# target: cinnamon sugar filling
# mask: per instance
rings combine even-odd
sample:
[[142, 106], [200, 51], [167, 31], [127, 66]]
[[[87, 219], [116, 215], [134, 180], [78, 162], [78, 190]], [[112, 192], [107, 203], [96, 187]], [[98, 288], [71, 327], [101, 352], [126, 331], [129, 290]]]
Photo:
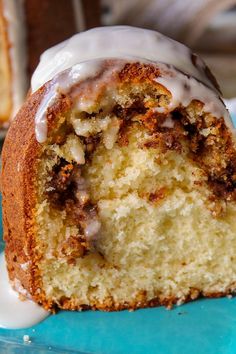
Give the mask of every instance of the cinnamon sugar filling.
[[[148, 107], [142, 99], [138, 98], [130, 105], [122, 107], [120, 104], [116, 104], [111, 111], [112, 119], [117, 119], [119, 128], [116, 133], [115, 141], [113, 142], [121, 146], [129, 146], [129, 132], [134, 125], [144, 127], [147, 132], [148, 137], [144, 143], [140, 145], [140, 149], [158, 148], [164, 153], [173, 150], [180, 154], [184, 147], [188, 147], [188, 156], [190, 160], [196, 163], [204, 172], [207, 177], [207, 183], [212, 192], [212, 198], [217, 198], [227, 201], [236, 200], [236, 151], [233, 144], [231, 134], [225, 125], [223, 119], [218, 119], [205, 115], [198, 117], [198, 121], [192, 122], [187, 110], [181, 107], [170, 113], [166, 114], [160, 114], [153, 109]], [[77, 164], [75, 161], [71, 163], [60, 157], [51, 172], [51, 179], [47, 186], [47, 197], [54, 208], [65, 208], [69, 217], [75, 221], [79, 214], [83, 220], [80, 210], [89, 209], [95, 210], [96, 206], [91, 204], [87, 187], [83, 190], [82, 186], [86, 184], [82, 176], [84, 165], [89, 164], [98, 145], [102, 143], [103, 136], [103, 132], [99, 132], [88, 136], [78, 136], [83, 145], [85, 158], [85, 164]], [[103, 119], [102, 110], [97, 114], [95, 113], [86, 114], [86, 119], [96, 118]], [[60, 140], [57, 136], [53, 139], [62, 146], [66, 140], [66, 134], [64, 137], [60, 132]], [[74, 129], [70, 127], [70, 131]]]
[[[170, 97], [148, 86], [141, 87], [129, 86], [119, 92], [119, 88], [97, 98], [86, 111], [79, 111], [72, 107], [70, 111], [58, 116], [58, 125], [51, 132], [44, 150], [39, 171], [42, 183], [39, 187], [39, 204], [37, 208], [38, 240], [44, 256], [39, 264], [47, 294], [59, 304], [65, 297], [79, 299], [78, 307], [110, 301], [126, 306], [123, 301], [133, 302], [146, 289], [144, 303], [156, 297], [162, 298], [185, 299], [194, 288], [199, 293], [211, 294], [219, 288], [215, 286], [219, 272], [214, 270], [224, 261], [225, 273], [231, 263], [231, 252], [225, 260], [224, 244], [230, 244], [234, 233], [235, 187], [234, 183], [235, 151], [231, 134], [224, 122], [203, 111], [203, 105], [195, 100], [186, 108], [180, 107], [172, 112], [160, 113], [158, 107], [167, 108]], [[230, 282], [220, 278], [220, 290], [224, 292]], [[192, 269], [199, 269], [194, 275]], [[201, 254], [200, 258], [196, 257], [196, 253]]]
[[[117, 103], [111, 109], [109, 122], [105, 124], [107, 117], [100, 108], [99, 113], [82, 113], [85, 124], [93, 122], [93, 126], [98, 118], [101, 126], [105, 125], [105, 130], [97, 131], [81, 135], [77, 134], [83, 151], [82, 163], [71, 161], [58, 157], [56, 163], [49, 174], [50, 180], [46, 186], [46, 195], [52, 208], [65, 210], [68, 224], [77, 226], [78, 230], [77, 234], [71, 236], [60, 245], [60, 256], [66, 257], [69, 263], [75, 263], [75, 258], [84, 256], [90, 252], [95, 252], [96, 243], [99, 236], [101, 225], [98, 214], [98, 207], [95, 201], [91, 202], [90, 187], [84, 176], [85, 165], [88, 169], [98, 145], [108, 141], [110, 150], [114, 144], [129, 147], [129, 133], [134, 127], [144, 129], [148, 135], [145, 141], [139, 144], [139, 149], [157, 149], [165, 154], [169, 151], [174, 151], [178, 154], [187, 149], [187, 155], [189, 159], [197, 164], [204, 174], [205, 182], [195, 181], [196, 190], [202, 183], [206, 183], [211, 191], [210, 201], [215, 205], [211, 210], [213, 216], [220, 216], [225, 209], [216, 200], [220, 200], [229, 202], [236, 199], [235, 189], [236, 185], [236, 153], [232, 143], [231, 136], [222, 119], [216, 119], [203, 114], [196, 122], [191, 122], [190, 111], [180, 108], [168, 114], [161, 114], [155, 111], [155, 107], [149, 107], [150, 102], [136, 96], [131, 105], [123, 106]], [[168, 192], [164, 186], [148, 194], [144, 192], [141, 196], [151, 203], [155, 203], [166, 198]], [[66, 142], [66, 134], [73, 131], [73, 126], [66, 124], [53, 139], [61, 148]], [[111, 138], [112, 121], [118, 128]], [[108, 131], [108, 137], [104, 134]]]

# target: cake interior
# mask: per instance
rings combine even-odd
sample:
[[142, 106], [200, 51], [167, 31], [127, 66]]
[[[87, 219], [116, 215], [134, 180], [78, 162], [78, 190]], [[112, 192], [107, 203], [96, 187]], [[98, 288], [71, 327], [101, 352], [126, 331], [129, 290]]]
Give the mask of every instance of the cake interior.
[[[7, 43], [6, 24], [1, 14], [0, 15], [0, 95], [1, 99], [0, 110], [0, 125], [5, 121], [9, 119], [9, 117], [11, 110], [11, 71], [9, 57], [8, 58], [9, 53], [8, 49], [9, 43]], [[0, 4], [0, 10], [1, 8], [1, 2]]]
[[37, 254], [41, 256], [38, 264], [43, 289], [48, 299], [63, 308], [85, 308], [89, 306], [105, 310], [159, 304], [169, 305], [198, 297], [199, 295], [216, 296], [229, 293], [235, 289], [236, 273], [236, 228], [235, 217], [236, 209], [234, 187], [234, 170], [236, 154], [231, 136], [222, 119], [217, 119], [204, 112], [201, 102], [194, 101], [187, 108], [179, 107], [169, 114], [159, 113], [168, 105], [171, 95], [158, 84], [141, 83], [134, 85], [126, 82], [117, 84], [111, 91], [105, 89], [85, 107], [77, 104], [71, 111], [58, 115], [56, 125], [43, 149], [38, 171], [36, 218], [37, 228]]

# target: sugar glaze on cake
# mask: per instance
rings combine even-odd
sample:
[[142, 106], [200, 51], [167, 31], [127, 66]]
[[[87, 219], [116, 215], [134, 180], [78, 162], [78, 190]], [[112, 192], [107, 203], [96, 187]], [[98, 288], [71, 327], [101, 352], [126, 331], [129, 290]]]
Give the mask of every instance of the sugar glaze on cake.
[[[66, 92], [74, 85], [88, 78], [98, 75], [103, 69], [103, 58], [119, 58], [123, 60], [136, 61], [156, 63], [163, 72], [163, 77], [159, 78], [158, 82], [164, 85], [172, 94], [172, 100], [170, 110], [182, 103], [186, 107], [193, 99], [197, 99], [205, 103], [205, 111], [210, 112], [219, 118], [223, 116], [230, 128], [233, 128], [231, 120], [227, 111], [222, 101], [219, 97], [219, 91], [213, 76], [209, 74], [209, 70], [198, 56], [194, 54], [185, 46], [157, 32], [126, 26], [119, 26], [115, 27], [104, 27], [92, 29], [81, 34], [74, 35], [72, 38], [54, 47], [49, 49], [42, 55], [40, 63], [33, 75], [31, 83], [33, 92], [53, 77], [53, 81], [42, 104], [36, 117], [36, 135], [39, 142], [46, 141], [46, 124], [45, 113], [50, 105], [54, 103], [57, 97]], [[58, 74], [68, 68], [72, 68], [64, 75], [57, 76]], [[121, 62], [117, 69], [120, 70]]]
[[218, 92], [218, 86], [202, 60], [196, 55], [191, 52], [189, 48], [155, 31], [147, 30], [139, 28], [126, 26], [107, 26], [92, 29], [76, 35], [54, 47], [49, 49], [43, 53], [39, 64], [32, 77], [31, 84], [32, 90], [35, 91], [46, 82], [53, 78], [57, 74], [79, 63], [95, 59], [114, 58], [134, 58], [142, 60], [148, 60], [154, 62], [159, 62], [174, 66], [177, 69], [197, 79], [214, 90]]

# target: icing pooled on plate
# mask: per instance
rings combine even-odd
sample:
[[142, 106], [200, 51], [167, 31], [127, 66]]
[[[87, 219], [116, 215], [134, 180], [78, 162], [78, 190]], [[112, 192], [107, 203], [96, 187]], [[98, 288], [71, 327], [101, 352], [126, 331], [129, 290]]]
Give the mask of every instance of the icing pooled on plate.
[[[5, 258], [4, 253], [1, 253], [0, 256], [0, 315], [0, 328], [9, 328], [13, 329], [30, 327], [40, 322], [48, 316], [49, 312], [45, 310], [40, 306], [34, 302], [26, 298], [24, 301], [20, 300], [18, 292], [14, 291], [10, 283], [7, 272]], [[22, 286], [19, 281], [15, 280], [15, 286], [19, 292], [23, 295], [27, 295], [25, 290]]]

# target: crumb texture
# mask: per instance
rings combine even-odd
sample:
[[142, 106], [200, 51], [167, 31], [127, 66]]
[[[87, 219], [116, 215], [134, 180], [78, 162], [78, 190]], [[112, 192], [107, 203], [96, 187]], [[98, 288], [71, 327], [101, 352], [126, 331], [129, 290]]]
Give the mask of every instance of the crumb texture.
[[[212, 294], [229, 292], [235, 281], [236, 267], [235, 259], [236, 245], [235, 238], [236, 228], [234, 220], [236, 209], [235, 202], [226, 202], [225, 194], [217, 194], [210, 181], [218, 171], [221, 147], [218, 136], [221, 132], [218, 124], [209, 114], [198, 118], [201, 107], [198, 102], [167, 116], [154, 113], [153, 108], [168, 104], [169, 96], [156, 88], [150, 93], [145, 85], [134, 89], [127, 85], [119, 89], [93, 103], [88, 112], [72, 111], [65, 117], [60, 117], [61, 133], [71, 131], [63, 139], [53, 136], [50, 142], [44, 149], [43, 158], [40, 166], [39, 201], [37, 208], [38, 244], [44, 255], [39, 266], [46, 295], [60, 306], [65, 306], [71, 300], [75, 307], [92, 306], [100, 308], [138, 306], [157, 298], [161, 303], [168, 299], [183, 301], [189, 297], [194, 298], [201, 294]], [[207, 143], [208, 137], [219, 142], [213, 154]], [[61, 171], [55, 183], [55, 171]], [[206, 154], [207, 149], [214, 161]]]

